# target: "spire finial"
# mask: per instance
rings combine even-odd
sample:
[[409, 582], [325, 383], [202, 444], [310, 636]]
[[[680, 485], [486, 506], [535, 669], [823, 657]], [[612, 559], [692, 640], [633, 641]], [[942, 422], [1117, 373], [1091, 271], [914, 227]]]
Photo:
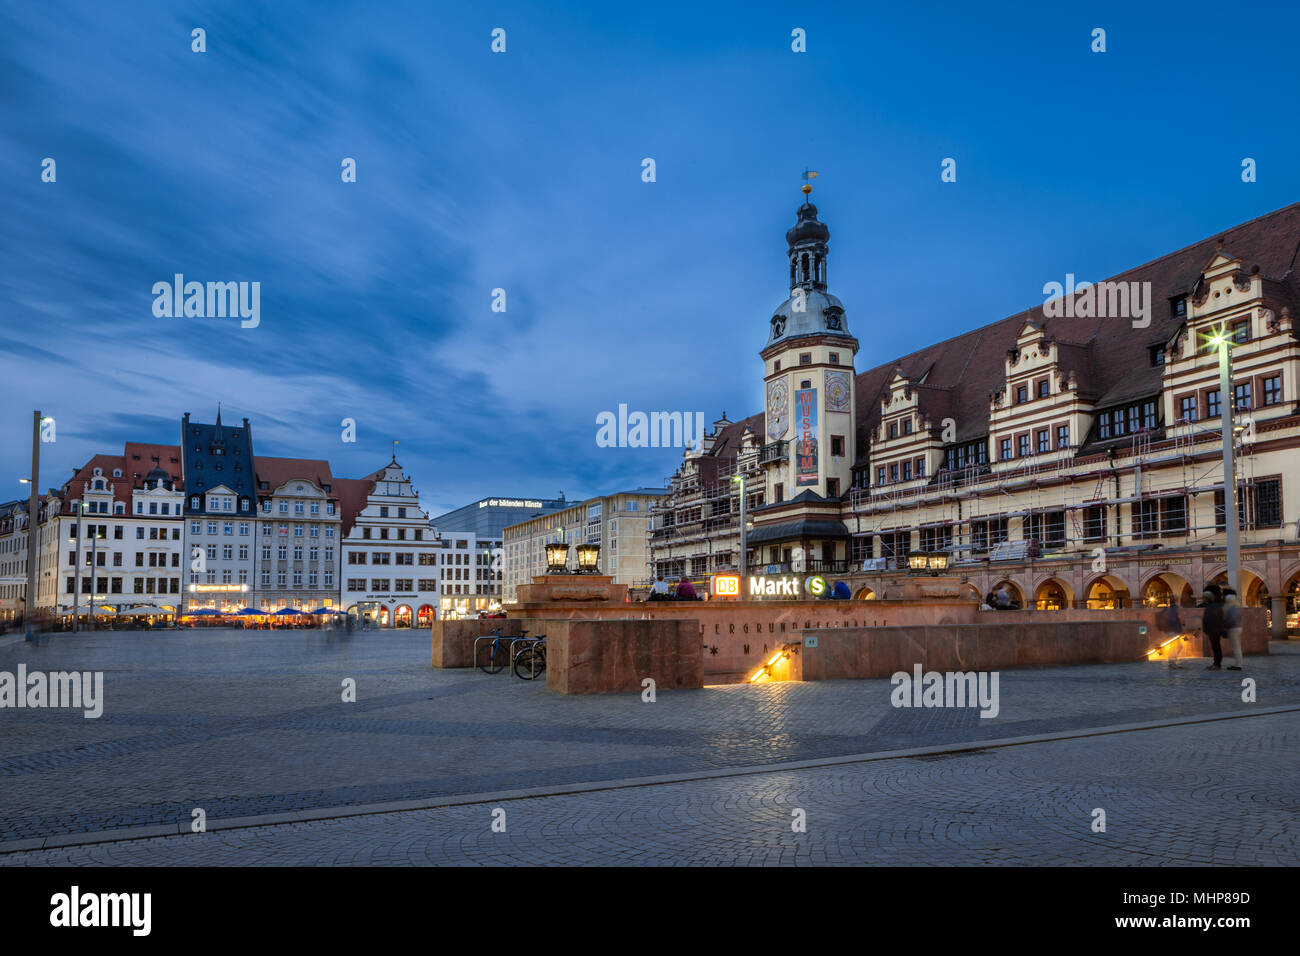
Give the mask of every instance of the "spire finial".
[[805, 196], [805, 203], [809, 202], [808, 197], [813, 188], [810, 181], [818, 176], [818, 172], [805, 168], [802, 176], [804, 183], [801, 190]]
[[396, 452], [398, 443], [398, 440], [393, 440], [392, 464], [397, 464], [396, 457]]

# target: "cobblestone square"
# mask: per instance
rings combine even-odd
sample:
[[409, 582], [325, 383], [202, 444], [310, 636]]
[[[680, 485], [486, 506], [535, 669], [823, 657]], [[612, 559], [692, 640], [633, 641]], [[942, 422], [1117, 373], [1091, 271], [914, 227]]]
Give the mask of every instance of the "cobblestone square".
[[[1296, 788], [1300, 751], [1300, 657], [1289, 644], [1249, 660], [1242, 675], [1144, 663], [1002, 672], [1000, 715], [989, 721], [970, 711], [893, 709], [887, 680], [740, 685], [661, 693], [653, 704], [635, 695], [565, 697], [507, 675], [432, 669], [425, 631], [344, 632], [199, 630], [54, 635], [33, 646], [11, 640], [0, 646], [0, 671], [103, 670], [106, 707], [98, 720], [70, 710], [0, 710], [0, 841], [39, 840], [163, 825], [187, 830], [195, 807], [205, 812], [210, 832], [0, 854], [0, 863], [429, 864], [614, 863], [782, 865], [801, 863], [1263, 864], [1297, 862]], [[981, 743], [1155, 723], [1155, 728], [977, 749]], [[222, 830], [220, 822], [275, 814], [336, 816]], [[341, 816], [397, 800], [428, 806]], [[1257, 703], [1242, 702], [1241, 676], [1257, 681]], [[506, 833], [489, 828], [497, 805], [506, 809]], [[1108, 814], [1105, 834], [1090, 829], [1096, 807]], [[952, 752], [889, 757], [890, 752], [924, 747]], [[342, 702], [344, 679], [357, 681], [357, 702]], [[851, 762], [791, 768], [786, 764], [846, 757]], [[794, 810], [805, 811], [806, 833], [791, 829]]]

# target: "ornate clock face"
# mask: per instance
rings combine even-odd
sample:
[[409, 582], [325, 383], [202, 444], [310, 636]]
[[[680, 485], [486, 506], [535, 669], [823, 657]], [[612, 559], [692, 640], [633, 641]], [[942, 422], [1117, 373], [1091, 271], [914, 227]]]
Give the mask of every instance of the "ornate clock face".
[[780, 379], [768, 384], [767, 408], [769, 428], [769, 439], [780, 439], [786, 432], [788, 425], [788, 386], [785, 379]]
[[847, 374], [840, 372], [828, 372], [826, 386], [827, 392], [827, 410], [845, 412], [849, 411], [851, 400], [851, 390]]

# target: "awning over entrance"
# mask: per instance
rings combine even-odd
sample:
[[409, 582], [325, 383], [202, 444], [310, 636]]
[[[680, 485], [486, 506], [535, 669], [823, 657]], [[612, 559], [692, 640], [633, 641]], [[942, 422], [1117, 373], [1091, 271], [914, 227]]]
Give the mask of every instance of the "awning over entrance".
[[846, 539], [851, 536], [847, 528], [841, 521], [834, 520], [806, 518], [793, 521], [757, 527], [747, 534], [747, 545], [793, 540], [832, 539]]

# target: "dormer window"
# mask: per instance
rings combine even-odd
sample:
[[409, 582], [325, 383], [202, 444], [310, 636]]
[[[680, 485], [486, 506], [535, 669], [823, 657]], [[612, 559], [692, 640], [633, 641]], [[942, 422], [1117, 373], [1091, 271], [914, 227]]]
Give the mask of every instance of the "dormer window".
[[118, 478], [122, 477], [122, 472], [120, 468], [118, 469], [114, 469], [112, 475], [114, 478]]
[[1150, 349], [1151, 363], [1152, 366], [1161, 366], [1165, 364], [1166, 358], [1166, 350], [1164, 346], [1157, 346]]

